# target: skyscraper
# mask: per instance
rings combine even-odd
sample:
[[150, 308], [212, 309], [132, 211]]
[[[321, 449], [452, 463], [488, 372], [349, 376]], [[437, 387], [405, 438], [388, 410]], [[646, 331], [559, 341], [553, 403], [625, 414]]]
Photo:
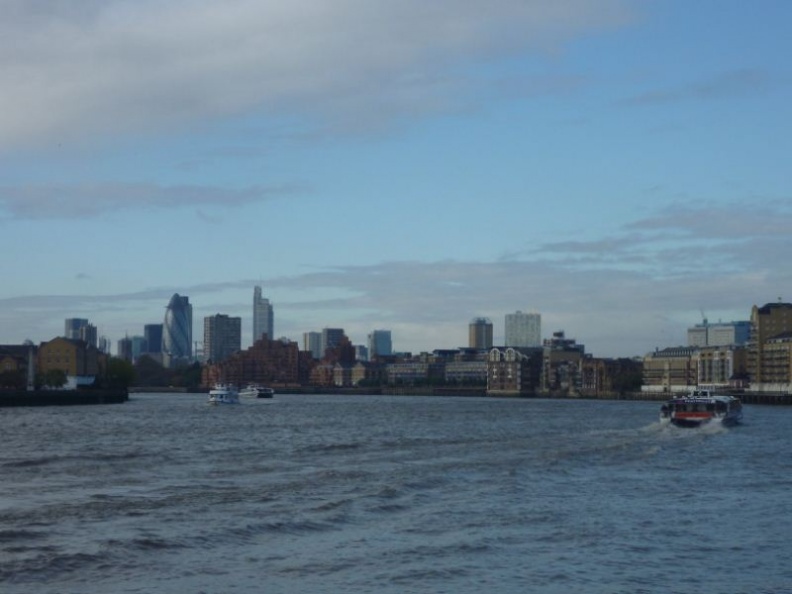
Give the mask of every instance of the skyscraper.
[[265, 333], [270, 340], [274, 340], [274, 317], [273, 308], [269, 300], [262, 297], [262, 291], [260, 286], [254, 286], [253, 309], [253, 343], [260, 339]]
[[323, 355], [322, 350], [322, 335], [318, 332], [305, 332], [303, 335], [303, 350], [306, 351], [311, 352], [313, 359], [321, 359]]
[[480, 349], [488, 349], [493, 347], [493, 326], [491, 321], [486, 318], [474, 318], [469, 325], [469, 348]]
[[207, 361], [215, 363], [222, 361], [241, 349], [241, 318], [220, 314], [204, 318], [204, 355]]
[[169, 367], [179, 361], [187, 362], [192, 357], [192, 307], [187, 296], [182, 297], [176, 292], [172, 297], [167, 307], [163, 325], [163, 338], [162, 343], [164, 364]]
[[148, 347], [147, 342], [144, 336], [133, 336], [129, 339], [131, 342], [131, 353], [133, 361], [137, 361], [142, 353], [147, 352]]
[[97, 347], [97, 330], [96, 326], [90, 324], [87, 319], [73, 318], [65, 319], [65, 330], [64, 337], [69, 339], [82, 340], [92, 346]]
[[111, 346], [111, 342], [106, 336], [102, 336], [97, 339], [97, 347], [99, 351], [106, 354], [110, 355]]
[[377, 356], [388, 356], [392, 354], [392, 349], [391, 330], [374, 330], [368, 336], [368, 353], [370, 358], [373, 359]]
[[712, 346], [745, 345], [749, 340], [751, 332], [751, 321], [738, 321], [709, 323], [705, 317], [702, 324], [698, 324], [687, 330], [688, 346], [696, 346], [701, 347]]
[[125, 337], [117, 342], [117, 357], [131, 362], [133, 359], [132, 345], [132, 341], [129, 337]]
[[144, 327], [144, 336], [146, 340], [148, 352], [153, 354], [162, 353], [163, 324], [146, 324]]
[[65, 320], [65, 326], [64, 337], [68, 339], [80, 339], [80, 329], [88, 325], [89, 321], [87, 319], [75, 318], [70, 318]]
[[518, 347], [538, 347], [542, 346], [541, 332], [541, 316], [537, 313], [525, 313], [518, 311], [512, 314], [506, 314], [505, 319], [505, 346]]
[[339, 328], [323, 328], [321, 335], [321, 358], [324, 358], [328, 349], [333, 348], [339, 345], [345, 336], [344, 330]]

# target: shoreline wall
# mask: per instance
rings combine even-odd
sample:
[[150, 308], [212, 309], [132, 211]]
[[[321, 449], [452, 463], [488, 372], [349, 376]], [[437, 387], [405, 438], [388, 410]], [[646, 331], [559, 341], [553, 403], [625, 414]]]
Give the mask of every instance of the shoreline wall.
[[32, 391], [20, 390], [0, 391], [0, 407], [25, 406], [57, 406], [80, 405], [115, 404], [126, 402], [128, 398], [128, 393], [126, 389], [107, 390], [36, 390]]

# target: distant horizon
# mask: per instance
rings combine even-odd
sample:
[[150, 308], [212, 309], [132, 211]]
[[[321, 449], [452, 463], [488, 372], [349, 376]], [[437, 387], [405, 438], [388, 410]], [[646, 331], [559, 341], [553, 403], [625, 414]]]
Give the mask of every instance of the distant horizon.
[[[566, 338], [575, 340], [577, 344], [583, 345], [587, 353], [600, 358], [628, 358], [643, 357], [657, 351], [668, 348], [687, 347], [687, 330], [706, 325], [711, 326], [721, 324], [750, 323], [750, 312], [745, 319], [739, 319], [711, 321], [709, 316], [687, 326], [685, 330], [685, 341], [675, 344], [657, 345], [653, 348], [642, 353], [601, 355], [590, 348], [588, 344], [567, 330], [562, 328], [546, 331], [542, 322], [542, 341], [549, 340], [556, 332], [563, 332]], [[331, 325], [323, 325], [321, 327], [301, 332], [297, 338], [284, 334], [271, 338], [276, 341], [285, 338], [298, 344], [299, 349], [303, 350], [302, 340], [304, 332], [320, 332], [325, 328], [342, 328], [352, 344], [367, 346], [367, 335], [375, 330], [387, 330], [391, 332], [394, 353], [407, 353], [418, 354], [422, 352], [430, 353], [436, 350], [450, 350], [470, 348], [464, 343], [451, 346], [441, 346], [420, 350], [398, 348], [398, 338], [394, 337], [392, 329], [381, 326], [371, 328], [361, 339], [351, 336], [343, 326]], [[244, 330], [246, 317], [242, 315], [232, 315], [225, 312], [217, 312], [199, 318], [193, 315], [193, 344], [203, 344], [203, 324], [197, 322], [213, 315], [221, 314], [242, 318], [243, 338], [241, 349], [245, 350], [253, 345], [252, 336], [252, 304], [251, 306], [250, 325], [250, 332], [246, 334]], [[125, 338], [143, 337], [144, 326], [151, 324], [160, 324], [164, 322], [146, 322], [140, 326], [140, 333], [130, 332], [114, 340], [101, 332], [99, 327], [89, 318], [79, 318], [73, 315], [72, 318], [64, 318], [63, 323], [68, 319], [87, 319], [89, 323], [97, 328], [97, 337], [109, 340], [111, 351], [111, 355], [117, 351], [117, 342]], [[493, 347], [507, 347], [503, 332], [499, 335], [494, 333], [496, 325], [492, 317], [486, 316], [473, 316], [465, 324], [463, 331], [467, 332], [469, 322], [476, 318], [485, 317], [493, 323]], [[503, 327], [505, 323], [505, 315], [518, 312], [539, 314], [544, 319], [543, 312], [516, 310], [503, 314], [500, 326]], [[29, 339], [36, 345], [64, 335], [57, 334], [49, 338], [38, 340]], [[761, 305], [755, 304], [750, 307], [761, 307], [782, 302], [781, 301], [767, 302]], [[25, 340], [10, 342], [0, 340], [0, 344], [23, 344]], [[182, 297], [190, 298], [188, 294], [178, 293]], [[196, 328], [199, 327], [200, 335], [195, 334]], [[194, 312], [196, 305], [190, 300]], [[196, 336], [200, 336], [201, 340], [195, 340]], [[277, 324], [277, 313], [275, 319]]]

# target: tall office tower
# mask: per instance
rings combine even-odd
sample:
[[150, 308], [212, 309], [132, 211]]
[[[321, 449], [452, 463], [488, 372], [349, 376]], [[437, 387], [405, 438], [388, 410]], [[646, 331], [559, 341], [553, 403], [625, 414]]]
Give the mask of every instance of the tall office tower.
[[[773, 359], [774, 352], [778, 347], [772, 339], [784, 340], [786, 334], [792, 332], [792, 304], [788, 303], [779, 302], [775, 303], [769, 303], [761, 307], [754, 305], [752, 309], [751, 320], [751, 335], [748, 345], [748, 372], [752, 386], [764, 383], [774, 383], [775, 377], [775, 371], [774, 367], [778, 367], [778, 362]], [[781, 362], [781, 366], [790, 364], [788, 357], [785, 364]]]
[[163, 325], [163, 338], [162, 342], [163, 354], [163, 362], [167, 368], [180, 361], [188, 362], [192, 355], [192, 307], [187, 296], [182, 297], [176, 292], [172, 297], [167, 307]]
[[323, 356], [321, 344], [322, 344], [322, 334], [318, 332], [305, 332], [303, 335], [303, 350], [311, 353], [313, 359], [319, 360]]
[[117, 342], [117, 357], [131, 362], [133, 360], [132, 345], [132, 341], [129, 337], [125, 337]]
[[392, 349], [391, 330], [374, 330], [368, 336], [368, 353], [371, 360], [379, 356], [388, 356], [392, 354]]
[[693, 328], [688, 328], [687, 332], [688, 340], [688, 346], [698, 347], [715, 346], [744, 345], [749, 341], [751, 329], [751, 321], [740, 321], [709, 323], [705, 317], [703, 323], [695, 325]]
[[95, 348], [97, 345], [97, 328], [86, 319], [75, 318], [65, 319], [65, 330], [64, 337], [69, 339], [82, 340]]
[[204, 318], [204, 355], [206, 360], [215, 363], [223, 361], [236, 352], [241, 350], [241, 318], [220, 314]]
[[493, 326], [491, 321], [486, 318], [474, 318], [469, 325], [469, 348], [478, 349], [488, 349], [493, 347]]
[[262, 291], [260, 286], [254, 286], [253, 309], [253, 343], [259, 340], [265, 333], [270, 340], [274, 340], [274, 315], [272, 305], [268, 299], [262, 297]]
[[343, 329], [335, 328], [323, 328], [321, 335], [321, 354], [320, 359], [325, 357], [327, 349], [337, 347], [341, 342], [341, 341], [345, 336]]
[[110, 355], [111, 347], [111, 340], [104, 336], [98, 337], [98, 345], [97, 347], [100, 352]]
[[90, 323], [80, 328], [79, 334], [79, 338], [91, 346], [96, 347], [98, 338], [97, 330], [96, 326], [95, 326]]
[[162, 352], [163, 324], [146, 324], [144, 327], [144, 334], [147, 344], [148, 353], [156, 354]]
[[81, 339], [80, 332], [83, 327], [88, 326], [89, 322], [87, 319], [73, 318], [65, 319], [65, 327], [64, 336], [65, 338], [74, 340]]
[[370, 361], [369, 350], [366, 346], [360, 345], [354, 345], [355, 359], [357, 361], [361, 361], [365, 362]]
[[134, 336], [130, 338], [131, 342], [131, 346], [132, 360], [137, 361], [143, 352], [147, 352], [147, 348], [148, 348], [146, 340], [144, 336]]
[[512, 314], [506, 314], [505, 319], [505, 346], [510, 347], [542, 347], [541, 332], [541, 316], [537, 313], [524, 313], [519, 310]]

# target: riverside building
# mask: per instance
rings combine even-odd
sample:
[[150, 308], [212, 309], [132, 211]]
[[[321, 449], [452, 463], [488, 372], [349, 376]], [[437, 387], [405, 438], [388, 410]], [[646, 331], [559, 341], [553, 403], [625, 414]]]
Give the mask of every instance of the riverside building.
[[552, 338], [544, 340], [542, 349], [543, 353], [542, 384], [542, 390], [548, 392], [559, 392], [572, 393], [576, 392], [581, 388], [582, 376], [582, 362], [586, 357], [584, 345], [577, 343], [575, 339], [565, 337], [564, 331], [553, 332]]
[[777, 302], [767, 304], [761, 307], [753, 306], [751, 317], [751, 336], [748, 346], [748, 373], [750, 380], [751, 390], [760, 391], [780, 391], [789, 393], [792, 388], [792, 303]]
[[543, 361], [543, 352], [541, 348], [504, 347], [491, 349], [487, 356], [487, 367], [486, 371], [487, 383], [487, 394], [499, 396], [499, 395], [518, 396], [535, 395], [540, 385]]

